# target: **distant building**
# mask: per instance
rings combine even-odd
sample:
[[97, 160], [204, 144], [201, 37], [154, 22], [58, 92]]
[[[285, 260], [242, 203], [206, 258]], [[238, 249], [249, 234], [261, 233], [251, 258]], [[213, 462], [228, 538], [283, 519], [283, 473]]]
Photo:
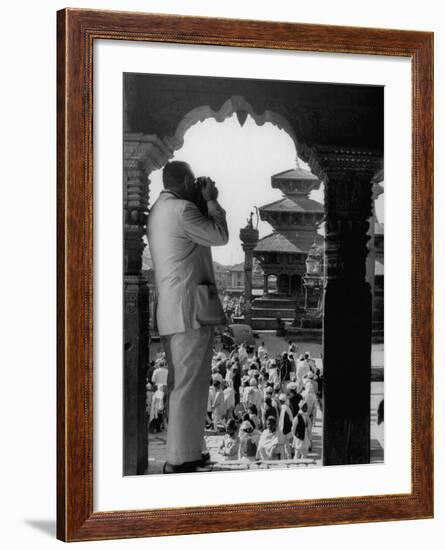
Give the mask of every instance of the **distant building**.
[[228, 266], [223, 265], [217, 262], [213, 262], [214, 271], [216, 284], [217, 287], [220, 292], [224, 291], [231, 283], [231, 277], [230, 272]]
[[244, 263], [239, 263], [234, 265], [228, 266], [223, 266], [225, 271], [224, 276], [225, 277], [219, 276], [218, 289], [224, 293], [234, 296], [239, 296], [243, 294], [244, 290]]
[[267, 222], [273, 227], [273, 232], [259, 240], [252, 253], [263, 269], [263, 283], [264, 293], [263, 297], [255, 299], [252, 306], [252, 325], [256, 328], [275, 328], [277, 316], [284, 321], [293, 322], [298, 311], [305, 308], [305, 292], [303, 281], [306, 271], [306, 258], [314, 243], [321, 244], [324, 239], [316, 232], [324, 215], [324, 205], [307, 197], [311, 191], [319, 188], [320, 180], [310, 172], [298, 166], [294, 169], [288, 170], [272, 176], [271, 185], [282, 192], [282, 198], [259, 208], [260, 219]]

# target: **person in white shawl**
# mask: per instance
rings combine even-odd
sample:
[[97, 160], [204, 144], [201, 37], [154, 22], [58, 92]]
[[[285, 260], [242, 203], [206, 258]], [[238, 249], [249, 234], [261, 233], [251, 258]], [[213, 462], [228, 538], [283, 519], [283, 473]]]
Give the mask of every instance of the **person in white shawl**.
[[304, 355], [300, 355], [296, 365], [296, 374], [297, 392], [300, 394], [304, 387], [304, 378], [310, 370], [309, 364], [305, 361]]
[[224, 402], [225, 416], [228, 421], [231, 417], [232, 418], [236, 403], [235, 402], [235, 394], [232, 381], [230, 381], [227, 386], [223, 391], [224, 397]]
[[304, 401], [300, 401], [300, 409], [293, 421], [292, 430], [293, 438], [294, 460], [302, 459], [306, 457], [308, 451], [310, 452], [311, 443], [309, 437], [308, 429], [309, 421], [307, 411], [307, 403]]
[[247, 407], [251, 404], [254, 404], [257, 410], [260, 412], [263, 401], [263, 395], [262, 391], [258, 389], [258, 382], [253, 376], [249, 381], [249, 386], [246, 390], [245, 397], [245, 404]]
[[269, 416], [266, 420], [266, 429], [262, 433], [258, 445], [256, 460], [276, 460], [280, 458], [280, 452], [282, 445], [280, 444], [278, 435], [276, 429], [276, 420], [273, 416]]
[[246, 364], [247, 364], [248, 359], [248, 355], [246, 347], [246, 343], [245, 342], [241, 344], [240, 344], [239, 348], [238, 353], [240, 364], [242, 366]]
[[165, 397], [164, 386], [161, 384], [154, 393], [151, 401], [150, 414], [150, 418], [152, 422], [153, 426], [153, 431], [160, 432], [164, 427], [164, 419]]
[[269, 381], [274, 385], [278, 383], [280, 383], [280, 379], [279, 374], [277, 367], [277, 363], [275, 359], [272, 359], [268, 361], [267, 369], [268, 368]]
[[309, 451], [311, 451], [312, 445], [312, 431], [316, 420], [317, 408], [317, 397], [316, 392], [318, 388], [317, 382], [313, 380], [313, 373], [310, 371], [304, 379], [305, 385], [304, 389], [301, 394], [303, 398], [307, 405], [307, 419], [308, 421], [307, 432], [309, 440]]
[[280, 407], [280, 414], [278, 424], [278, 434], [280, 443], [282, 444], [284, 449], [283, 452], [284, 458], [288, 459], [292, 459], [291, 448], [291, 444], [293, 437], [292, 431], [293, 415], [289, 405], [288, 395], [282, 393], [279, 395]]

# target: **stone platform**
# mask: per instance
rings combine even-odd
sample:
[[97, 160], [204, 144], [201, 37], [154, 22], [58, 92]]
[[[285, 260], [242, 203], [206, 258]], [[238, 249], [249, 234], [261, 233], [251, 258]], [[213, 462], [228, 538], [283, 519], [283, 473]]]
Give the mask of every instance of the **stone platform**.
[[252, 320], [251, 325], [254, 330], [275, 330], [277, 327], [276, 318], [279, 317], [285, 322], [290, 323], [293, 321], [295, 313], [295, 298], [277, 295], [272, 295], [270, 294], [263, 297], [257, 298], [252, 302], [251, 316]]

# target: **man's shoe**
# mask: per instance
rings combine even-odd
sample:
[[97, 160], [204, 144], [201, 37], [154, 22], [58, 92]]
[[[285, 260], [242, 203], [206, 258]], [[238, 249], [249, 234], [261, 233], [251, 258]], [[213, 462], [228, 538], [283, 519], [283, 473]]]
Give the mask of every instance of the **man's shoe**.
[[192, 462], [186, 462], [182, 464], [178, 465], [171, 464], [168, 462], [164, 462], [162, 473], [165, 474], [189, 473], [196, 471], [196, 467], [197, 463], [196, 461]]
[[210, 453], [208, 452], [206, 453], [202, 453], [201, 456], [200, 464], [203, 466], [208, 462], [210, 461]]
[[164, 463], [162, 471], [163, 474], [174, 474], [185, 473], [202, 472], [206, 472], [211, 471], [210, 465], [207, 465], [204, 461], [204, 464], [201, 459], [196, 461], [188, 462], [178, 465], [174, 465], [167, 462]]

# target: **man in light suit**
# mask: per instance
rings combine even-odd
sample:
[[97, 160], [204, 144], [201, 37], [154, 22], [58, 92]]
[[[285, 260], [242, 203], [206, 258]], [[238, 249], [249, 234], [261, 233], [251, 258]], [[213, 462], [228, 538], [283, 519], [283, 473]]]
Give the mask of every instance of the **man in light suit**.
[[[167, 461], [164, 467], [164, 473], [174, 473], [196, 471], [201, 463], [202, 455], [213, 346], [214, 327], [200, 324], [197, 319], [196, 286], [203, 284], [215, 284], [211, 251], [210, 247], [227, 244], [228, 234], [225, 212], [217, 201], [218, 191], [214, 183], [208, 177], [205, 185], [201, 188], [197, 185], [193, 172], [187, 163], [177, 161], [168, 163], [163, 170], [164, 189], [150, 211], [148, 223], [148, 240], [154, 269], [158, 300], [156, 316], [158, 327], [166, 354], [169, 371], [168, 379], [169, 391], [169, 419], [167, 435]], [[206, 202], [207, 216], [197, 206], [201, 198]]]

